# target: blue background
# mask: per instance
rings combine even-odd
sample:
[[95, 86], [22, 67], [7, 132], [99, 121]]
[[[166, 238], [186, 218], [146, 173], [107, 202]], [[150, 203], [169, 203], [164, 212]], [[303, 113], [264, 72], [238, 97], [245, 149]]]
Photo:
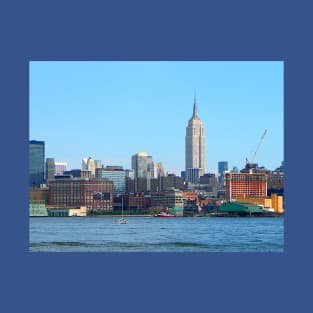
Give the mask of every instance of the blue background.
[[[163, 1], [46, 1], [2, 1], [0, 10], [1, 50], [1, 157], [2, 171], [1, 194], [1, 294], [0, 311], [5, 312], [105, 312], [158, 312], [162, 311], [185, 312], [211, 311], [216, 312], [253, 312], [310, 311], [312, 283], [312, 211], [310, 197], [311, 150], [312, 60], [311, 34], [312, 22], [308, 1], [299, 1], [294, 5], [281, 1], [177, 1], [173, 2]], [[285, 119], [286, 201], [285, 232], [286, 244], [284, 253], [248, 254], [122, 254], [28, 253], [28, 63], [33, 60], [285, 60]]]

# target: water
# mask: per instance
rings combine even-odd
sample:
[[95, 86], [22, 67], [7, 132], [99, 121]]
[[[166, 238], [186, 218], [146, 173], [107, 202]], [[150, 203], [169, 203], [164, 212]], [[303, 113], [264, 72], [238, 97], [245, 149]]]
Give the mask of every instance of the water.
[[117, 224], [118, 217], [55, 217], [37, 218], [30, 218], [30, 241], [29, 250], [33, 252], [39, 251], [52, 252], [283, 252], [284, 242], [284, 231], [283, 218], [215, 218], [211, 217], [195, 218], [190, 217], [182, 218], [129, 217], [128, 224]]

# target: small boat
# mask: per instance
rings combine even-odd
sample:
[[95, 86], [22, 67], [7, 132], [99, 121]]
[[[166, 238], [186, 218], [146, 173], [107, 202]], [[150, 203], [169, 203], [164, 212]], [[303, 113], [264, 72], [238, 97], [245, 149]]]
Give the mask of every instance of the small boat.
[[176, 216], [167, 212], [161, 211], [161, 212], [155, 215], [155, 217], [174, 217]]
[[119, 224], [127, 224], [128, 221], [126, 220], [128, 219], [122, 218], [121, 217], [118, 221]]
[[122, 216], [118, 221], [119, 224], [127, 224], [128, 222], [128, 220], [123, 217], [123, 196], [122, 199]]

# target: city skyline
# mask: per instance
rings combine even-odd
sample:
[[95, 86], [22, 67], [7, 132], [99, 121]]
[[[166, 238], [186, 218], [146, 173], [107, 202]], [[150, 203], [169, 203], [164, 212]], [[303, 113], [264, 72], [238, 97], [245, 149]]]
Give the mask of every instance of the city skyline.
[[217, 172], [218, 161], [224, 160], [228, 161], [230, 170], [234, 165], [242, 169], [246, 158], [251, 159], [264, 130], [268, 128], [268, 133], [256, 157], [256, 162], [270, 169], [278, 167], [283, 159], [283, 62], [30, 62], [30, 140], [45, 140], [46, 148], [46, 157], [53, 157], [57, 161], [68, 162], [68, 168], [81, 168], [82, 158], [91, 156], [102, 161], [104, 165], [121, 165], [125, 168], [131, 168], [131, 156], [140, 151], [147, 151], [155, 162], [162, 162], [166, 171], [173, 171], [178, 174], [185, 168], [185, 129], [192, 112], [194, 88], [196, 89], [198, 109], [205, 128], [206, 142], [206, 172]]

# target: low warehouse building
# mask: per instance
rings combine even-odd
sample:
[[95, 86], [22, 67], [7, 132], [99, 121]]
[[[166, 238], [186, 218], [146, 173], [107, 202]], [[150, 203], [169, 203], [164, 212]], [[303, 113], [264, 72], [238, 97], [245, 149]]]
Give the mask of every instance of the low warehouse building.
[[229, 202], [221, 205], [219, 211], [223, 213], [235, 214], [242, 215], [253, 214], [257, 214], [264, 213], [264, 211], [262, 207], [258, 205], [252, 203], [242, 202]]

